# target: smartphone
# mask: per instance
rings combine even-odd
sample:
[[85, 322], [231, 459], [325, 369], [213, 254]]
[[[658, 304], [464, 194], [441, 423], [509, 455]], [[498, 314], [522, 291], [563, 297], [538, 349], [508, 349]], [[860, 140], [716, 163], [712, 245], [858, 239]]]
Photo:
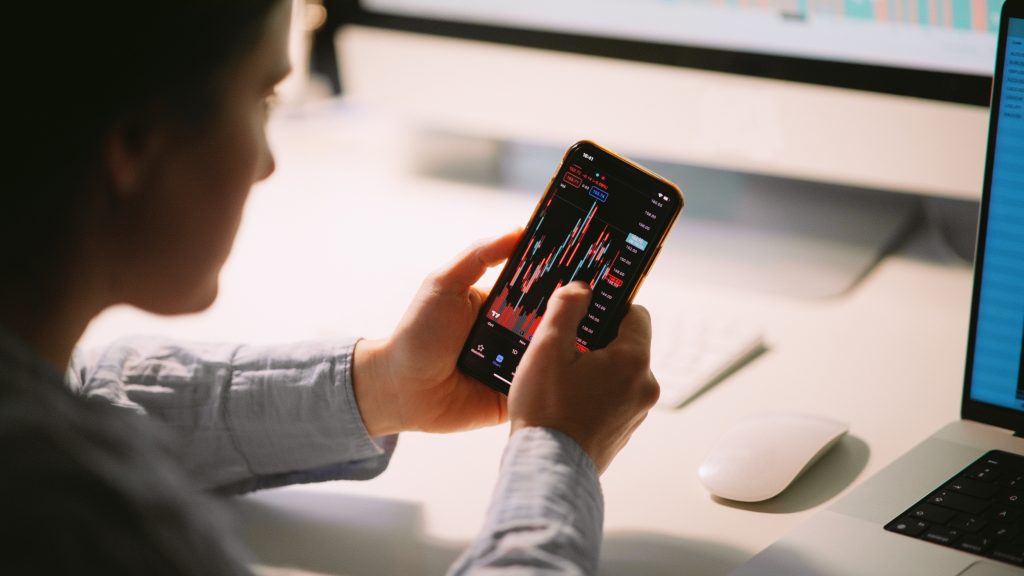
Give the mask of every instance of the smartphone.
[[618, 326], [684, 205], [683, 193], [675, 184], [592, 142], [580, 140], [568, 149], [525, 229], [522, 239], [512, 254], [483, 305], [459, 357], [458, 366], [465, 373], [507, 395], [518, 366], [544, 314], [549, 297], [559, 287], [574, 281], [586, 281], [594, 291], [591, 305], [577, 331], [577, 348], [583, 352], [605, 347], [617, 334]]

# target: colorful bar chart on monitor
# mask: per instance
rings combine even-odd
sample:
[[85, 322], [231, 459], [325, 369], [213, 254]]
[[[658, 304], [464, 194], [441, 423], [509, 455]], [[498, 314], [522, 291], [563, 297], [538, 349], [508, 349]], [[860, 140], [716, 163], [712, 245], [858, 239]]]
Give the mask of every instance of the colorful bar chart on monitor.
[[705, 3], [742, 9], [764, 10], [781, 13], [796, 18], [811, 18], [824, 15], [845, 17], [880, 22], [898, 22], [933, 27], [980, 31], [997, 31], [1002, 0], [675, 0], [681, 3]]
[[363, 0], [373, 7], [434, 18], [442, 17], [501, 26], [515, 26], [599, 36], [761, 54], [980, 75], [991, 74], [999, 16], [1004, 0], [603, 0], [599, 3], [592, 0], [515, 0], [474, 0]]

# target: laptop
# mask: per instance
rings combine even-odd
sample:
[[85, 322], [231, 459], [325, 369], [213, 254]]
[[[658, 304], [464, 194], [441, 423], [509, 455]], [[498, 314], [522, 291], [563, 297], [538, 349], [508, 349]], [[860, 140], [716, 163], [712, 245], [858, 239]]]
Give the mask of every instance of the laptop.
[[1024, 0], [1007, 0], [1002, 9], [992, 99], [987, 161], [981, 207], [961, 419], [946, 426], [734, 571], [733, 576], [766, 575], [971, 575], [1024, 574], [1024, 306]]

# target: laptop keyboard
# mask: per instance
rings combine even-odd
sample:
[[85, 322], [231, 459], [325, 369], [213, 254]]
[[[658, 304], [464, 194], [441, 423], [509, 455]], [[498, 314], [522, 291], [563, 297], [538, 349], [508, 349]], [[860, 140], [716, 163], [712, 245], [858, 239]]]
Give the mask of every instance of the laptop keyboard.
[[1024, 567], [1024, 456], [993, 450], [984, 455], [884, 527], [887, 530]]

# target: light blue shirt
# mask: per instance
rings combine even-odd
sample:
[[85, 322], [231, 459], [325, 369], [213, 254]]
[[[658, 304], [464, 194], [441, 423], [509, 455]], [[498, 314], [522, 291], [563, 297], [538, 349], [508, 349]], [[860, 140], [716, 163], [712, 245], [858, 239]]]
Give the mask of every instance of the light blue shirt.
[[[53, 512], [26, 505], [24, 522], [46, 524], [49, 513], [58, 518], [70, 508], [83, 507], [83, 512], [35, 535], [44, 542], [57, 542], [48, 561], [57, 562], [77, 541], [54, 537], [53, 530], [79, 534], [89, 530], [93, 556], [111, 560], [97, 568], [119, 567], [139, 555], [124, 550], [159, 550], [150, 561], [175, 562], [197, 574], [243, 573], [247, 559], [215, 502], [197, 487], [225, 494], [305, 482], [373, 478], [385, 469], [397, 445], [397, 437], [370, 438], [362, 421], [352, 390], [352, 343], [312, 342], [270, 347], [183, 343], [151, 338], [124, 339], [105, 349], [76, 354], [65, 384], [44, 362], [14, 339], [0, 333], [0, 458], [29, 458], [24, 477], [9, 473], [0, 483], [30, 494], [42, 476], [67, 475], [72, 486], [53, 501]], [[449, 574], [596, 574], [604, 504], [593, 462], [571, 438], [551, 429], [527, 428], [512, 435], [504, 453], [498, 485], [479, 536], [451, 568]], [[22, 445], [36, 437], [57, 440], [51, 452]], [[103, 499], [92, 499], [91, 484], [108, 485]], [[123, 526], [109, 511], [125, 509], [124, 522], [143, 526]], [[8, 525], [19, 525], [19, 510], [16, 506]], [[160, 421], [164, 432], [153, 430], [152, 419]], [[26, 529], [27, 547], [33, 535]]]

